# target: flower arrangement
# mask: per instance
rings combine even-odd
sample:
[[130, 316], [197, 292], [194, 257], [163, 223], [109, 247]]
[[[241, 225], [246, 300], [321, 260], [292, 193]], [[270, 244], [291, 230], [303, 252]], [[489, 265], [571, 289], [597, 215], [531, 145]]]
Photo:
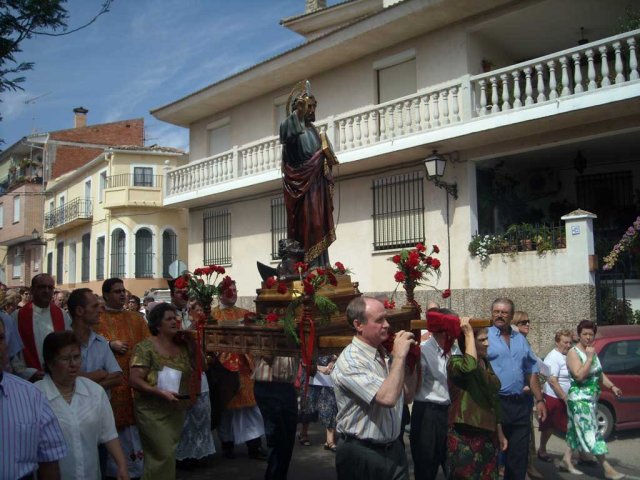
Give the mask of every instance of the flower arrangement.
[[[407, 301], [420, 311], [420, 308], [413, 298], [413, 291], [417, 285], [427, 285], [437, 291], [439, 291], [436, 287], [424, 283], [428, 278], [435, 275], [438, 279], [441, 273], [440, 271], [441, 261], [433, 256], [439, 253], [440, 249], [437, 245], [433, 245], [429, 254], [426, 253], [427, 249], [422, 243], [418, 243], [413, 249], [404, 249], [399, 253], [387, 259], [396, 265], [397, 270], [394, 275], [394, 279], [397, 283], [390, 300], [385, 301], [385, 308], [395, 308], [395, 295], [400, 284], [407, 291]], [[451, 293], [449, 289], [442, 292], [443, 299], [449, 297]]]
[[505, 242], [503, 237], [499, 235], [484, 235], [474, 234], [470, 243], [469, 244], [468, 249], [471, 255], [472, 256], [478, 256], [481, 262], [487, 262], [489, 259], [489, 255], [493, 253], [497, 253], [498, 250]]
[[302, 305], [308, 307], [314, 304], [324, 321], [328, 321], [331, 315], [339, 311], [334, 302], [324, 296], [315, 294], [325, 285], [338, 286], [336, 275], [351, 273], [340, 261], [331, 266], [312, 268], [306, 263], [298, 262], [294, 266], [302, 286], [302, 291], [295, 288], [293, 283], [279, 280], [276, 276], [270, 277], [265, 280], [265, 287], [269, 289], [276, 287], [278, 293], [285, 294], [290, 291], [292, 295], [292, 300], [288, 305], [283, 316], [274, 312], [268, 313], [264, 318], [265, 324], [282, 324], [285, 331], [299, 343], [300, 339], [296, 331], [295, 322], [296, 310]]
[[639, 237], [640, 227], [640, 216], [638, 216], [631, 226], [630, 225], [618, 243], [614, 246], [612, 250], [604, 259], [603, 271], [612, 270], [618, 261], [621, 253], [629, 250], [636, 245]]
[[215, 296], [219, 296], [233, 281], [229, 276], [225, 276], [217, 285], [216, 283], [220, 275], [225, 275], [225, 267], [214, 265], [196, 268], [192, 273], [188, 272], [177, 278], [175, 282], [175, 288], [180, 289], [188, 289], [188, 296], [197, 298], [202, 303], [205, 308], [211, 304]]

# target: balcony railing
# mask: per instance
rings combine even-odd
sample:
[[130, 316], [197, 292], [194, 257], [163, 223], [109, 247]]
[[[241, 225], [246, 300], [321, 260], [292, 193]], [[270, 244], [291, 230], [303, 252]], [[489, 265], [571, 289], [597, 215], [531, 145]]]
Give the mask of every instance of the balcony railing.
[[[631, 82], [637, 82], [639, 78], [636, 44], [640, 29], [479, 75], [463, 77], [386, 103], [369, 106], [326, 119], [315, 126], [327, 133], [337, 154], [469, 121], [474, 119], [543, 104]], [[244, 177], [275, 171], [279, 168], [281, 147], [277, 136], [270, 136], [194, 162], [167, 173], [165, 199]]]
[[91, 219], [92, 217], [92, 203], [90, 199], [86, 198], [75, 198], [69, 202], [45, 214], [45, 230], [49, 231], [80, 222]]
[[163, 175], [139, 174], [133, 173], [135, 174], [120, 174], [107, 177], [106, 182], [106, 188], [133, 187], [145, 187], [160, 188], [162, 184]]

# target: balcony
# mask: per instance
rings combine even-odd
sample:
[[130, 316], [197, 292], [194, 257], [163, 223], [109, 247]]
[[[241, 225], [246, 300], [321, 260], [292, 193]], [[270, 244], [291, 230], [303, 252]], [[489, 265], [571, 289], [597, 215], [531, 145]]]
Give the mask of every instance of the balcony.
[[159, 175], [135, 174], [120, 174], [107, 177], [107, 183], [104, 192], [104, 208], [110, 209], [114, 208], [131, 207], [162, 207], [162, 183], [163, 177]]
[[45, 233], [56, 233], [70, 229], [80, 225], [85, 224], [91, 221], [93, 216], [91, 199], [85, 198], [75, 198], [69, 202], [45, 214]]
[[[616, 115], [615, 103], [640, 97], [640, 84], [636, 51], [636, 39], [640, 34], [639, 29], [478, 75], [467, 75], [390, 102], [369, 106], [319, 121], [315, 126], [328, 134], [342, 165], [373, 157], [395, 153], [449, 139], [465, 136], [467, 142], [476, 135], [497, 129], [520, 129], [520, 134], [526, 134], [529, 122], [537, 122], [548, 127], [550, 119], [562, 116], [566, 126], [574, 113], [576, 125], [585, 121], [578, 112], [597, 107], [611, 108], [608, 115]], [[208, 196], [250, 186], [255, 190], [258, 185], [277, 180], [280, 174], [280, 143], [276, 135], [234, 148], [221, 154], [197, 160], [167, 173], [164, 205], [196, 206], [207, 202]], [[487, 139], [480, 137], [474, 140], [479, 146]], [[493, 136], [500, 138], [501, 132]]]

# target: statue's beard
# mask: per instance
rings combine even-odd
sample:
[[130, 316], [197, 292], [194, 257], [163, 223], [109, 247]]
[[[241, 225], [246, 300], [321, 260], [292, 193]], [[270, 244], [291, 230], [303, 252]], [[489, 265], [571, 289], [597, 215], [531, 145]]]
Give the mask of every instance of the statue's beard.
[[310, 123], [315, 122], [315, 113], [308, 113], [305, 117], [305, 121], [306, 123]]

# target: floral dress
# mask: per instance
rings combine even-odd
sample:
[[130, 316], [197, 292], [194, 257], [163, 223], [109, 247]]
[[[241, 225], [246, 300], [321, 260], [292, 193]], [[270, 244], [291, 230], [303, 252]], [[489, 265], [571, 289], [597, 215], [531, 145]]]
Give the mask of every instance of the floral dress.
[[[600, 433], [597, 422], [597, 404], [600, 394], [600, 381], [602, 373], [602, 368], [597, 355], [593, 355], [589, 376], [581, 382], [571, 378], [571, 385], [567, 396], [568, 418], [568, 430], [566, 438], [568, 446], [572, 449], [597, 455], [608, 454], [608, 449]], [[583, 364], [588, 356], [578, 348], [573, 347]]]

